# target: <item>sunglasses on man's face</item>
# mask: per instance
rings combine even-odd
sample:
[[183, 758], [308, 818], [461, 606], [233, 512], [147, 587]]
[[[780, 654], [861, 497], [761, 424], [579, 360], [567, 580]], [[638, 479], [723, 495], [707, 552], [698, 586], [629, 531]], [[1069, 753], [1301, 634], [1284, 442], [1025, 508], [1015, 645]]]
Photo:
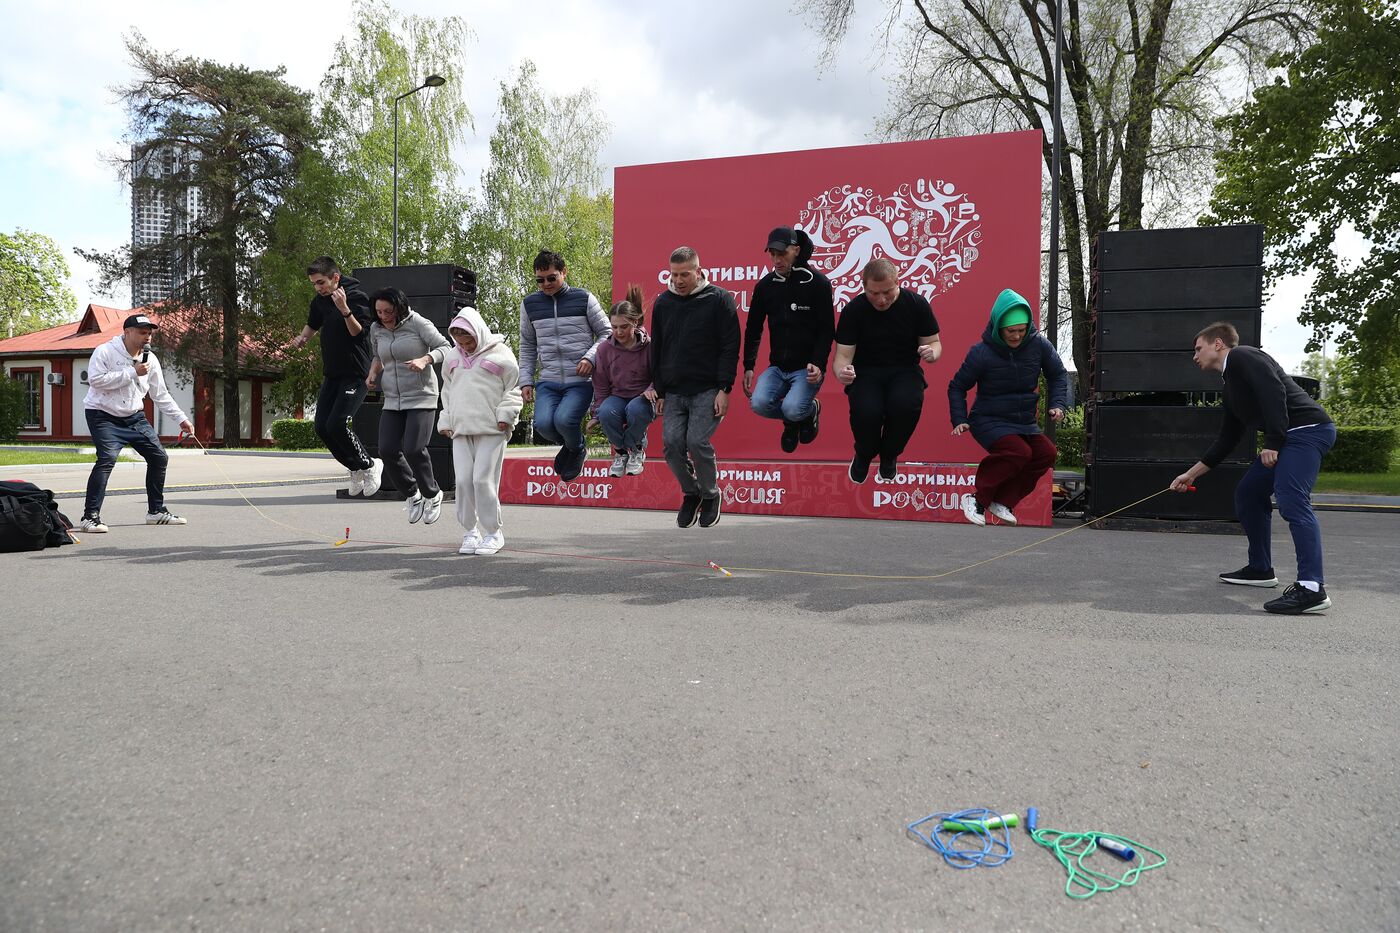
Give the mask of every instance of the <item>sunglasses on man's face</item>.
[[539, 284], [553, 284], [559, 281], [559, 274], [550, 274], [545, 276], [536, 276], [535, 281]]

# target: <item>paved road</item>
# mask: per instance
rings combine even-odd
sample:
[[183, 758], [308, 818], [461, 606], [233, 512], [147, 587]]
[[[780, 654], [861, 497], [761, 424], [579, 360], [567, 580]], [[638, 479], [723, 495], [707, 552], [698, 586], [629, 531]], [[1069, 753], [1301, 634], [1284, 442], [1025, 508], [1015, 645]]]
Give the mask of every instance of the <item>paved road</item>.
[[[493, 558], [457, 557], [455, 523], [408, 527], [397, 503], [335, 501], [328, 483], [249, 491], [272, 523], [227, 490], [173, 494], [188, 527], [144, 527], [140, 496], [113, 496], [103, 513], [113, 532], [58, 551], [0, 557], [5, 579], [0, 659], [0, 930], [766, 929], [791, 930], [1372, 930], [1400, 928], [1397, 670], [1400, 666], [1399, 527], [1390, 515], [1324, 514], [1335, 607], [1326, 617], [1275, 618], [1258, 611], [1265, 593], [1213, 583], [1213, 573], [1242, 564], [1242, 538], [1085, 530], [943, 581], [901, 581], [740, 571], [729, 579], [697, 567], [625, 562], [637, 558], [872, 574], [933, 574], [1049, 535], [1046, 530], [727, 516], [717, 529], [678, 531], [667, 514], [510, 507], [507, 551]], [[933, 809], [1039, 806], [1045, 826], [1118, 832], [1161, 848], [1172, 861], [1131, 889], [1071, 902], [1057, 863], [1018, 832], [1014, 859], [998, 870], [953, 871], [904, 835], [903, 824]], [[1279, 566], [1293, 559], [1286, 535], [1278, 536]], [[329, 545], [349, 524], [351, 544]]]

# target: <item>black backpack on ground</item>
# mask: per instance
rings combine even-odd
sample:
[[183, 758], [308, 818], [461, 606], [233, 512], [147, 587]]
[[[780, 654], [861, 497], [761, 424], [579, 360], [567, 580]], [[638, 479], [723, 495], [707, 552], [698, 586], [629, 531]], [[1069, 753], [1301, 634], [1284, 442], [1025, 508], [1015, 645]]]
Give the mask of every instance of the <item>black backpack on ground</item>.
[[49, 546], [59, 546], [74, 543], [69, 531], [73, 525], [58, 509], [52, 492], [25, 481], [0, 481], [0, 552], [41, 550]]

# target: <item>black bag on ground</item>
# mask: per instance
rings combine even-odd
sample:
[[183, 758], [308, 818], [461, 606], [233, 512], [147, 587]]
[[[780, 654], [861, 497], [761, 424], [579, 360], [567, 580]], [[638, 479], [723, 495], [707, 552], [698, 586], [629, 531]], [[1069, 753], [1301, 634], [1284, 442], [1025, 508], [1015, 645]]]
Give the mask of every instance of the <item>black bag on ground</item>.
[[52, 492], [27, 482], [19, 481], [0, 481], [0, 552], [40, 550], [48, 546], [60, 546], [74, 542], [69, 531], [73, 525], [58, 509]]

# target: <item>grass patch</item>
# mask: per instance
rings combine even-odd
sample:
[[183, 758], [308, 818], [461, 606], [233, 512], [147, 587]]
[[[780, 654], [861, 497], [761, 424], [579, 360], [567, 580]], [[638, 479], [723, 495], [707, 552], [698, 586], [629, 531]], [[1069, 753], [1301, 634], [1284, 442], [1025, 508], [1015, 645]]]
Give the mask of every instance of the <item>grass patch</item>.
[[45, 451], [0, 450], [0, 466], [40, 465], [45, 464], [90, 463], [95, 460], [94, 455], [77, 453], [76, 447], [73, 453]]
[[1400, 496], [1400, 470], [1393, 470], [1386, 473], [1349, 473], [1323, 472], [1319, 475], [1313, 491], [1321, 493]]

